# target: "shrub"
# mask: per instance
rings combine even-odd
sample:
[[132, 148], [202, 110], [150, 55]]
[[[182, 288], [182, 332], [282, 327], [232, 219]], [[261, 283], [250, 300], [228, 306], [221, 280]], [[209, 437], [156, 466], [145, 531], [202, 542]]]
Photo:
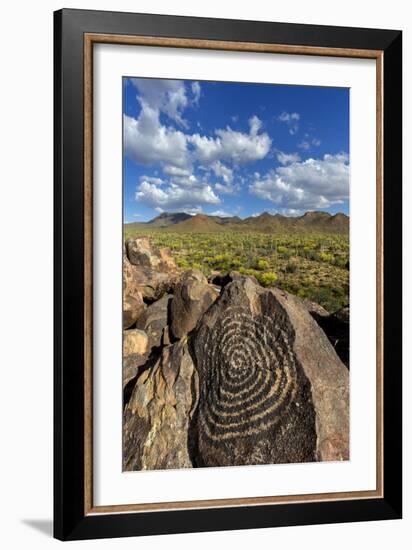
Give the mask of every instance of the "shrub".
[[240, 273], [244, 275], [253, 276], [257, 277], [259, 274], [256, 270], [248, 268], [246, 268], [242, 266], [241, 268], [240, 266], [239, 273]]
[[319, 260], [323, 262], [330, 263], [333, 261], [334, 257], [332, 254], [326, 253], [324, 252], [320, 252], [318, 256]]
[[268, 261], [263, 259], [259, 259], [256, 264], [256, 268], [259, 270], [263, 271], [267, 269], [268, 269], [269, 265]]
[[258, 279], [261, 285], [266, 287], [271, 286], [277, 281], [278, 277], [275, 272], [266, 272], [258, 275]]

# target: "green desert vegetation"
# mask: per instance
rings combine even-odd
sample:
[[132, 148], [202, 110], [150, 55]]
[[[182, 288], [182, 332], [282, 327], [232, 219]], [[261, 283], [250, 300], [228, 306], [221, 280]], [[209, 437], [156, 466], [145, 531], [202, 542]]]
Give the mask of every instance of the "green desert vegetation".
[[243, 232], [228, 230], [217, 232], [194, 233], [174, 232], [172, 227], [164, 228], [124, 225], [124, 240], [148, 235], [156, 246], [169, 248], [178, 266], [183, 269], [199, 269], [208, 277], [214, 274], [222, 274], [235, 270], [247, 275], [253, 275], [263, 287], [278, 287], [301, 297], [318, 303], [331, 312], [336, 310], [349, 303], [349, 238], [347, 233], [331, 234], [319, 233], [272, 234], [257, 232]]

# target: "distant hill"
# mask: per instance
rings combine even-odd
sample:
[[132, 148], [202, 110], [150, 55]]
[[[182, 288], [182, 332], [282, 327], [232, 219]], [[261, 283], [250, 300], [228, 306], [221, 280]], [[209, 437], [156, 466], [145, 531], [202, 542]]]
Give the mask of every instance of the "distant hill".
[[136, 222], [125, 225], [129, 228], [137, 227], [158, 228], [166, 231], [203, 233], [229, 231], [244, 232], [281, 233], [326, 233], [347, 234], [349, 230], [349, 217], [342, 213], [332, 214], [321, 211], [309, 211], [299, 217], [290, 217], [264, 212], [257, 216], [252, 216], [243, 220], [237, 216], [231, 217], [208, 216], [204, 214], [190, 215], [182, 212], [172, 213], [163, 213], [148, 222]]
[[149, 225], [157, 227], [167, 227], [171, 225], [174, 225], [189, 219], [192, 217], [191, 215], [183, 212], [172, 213], [164, 212], [158, 216], [147, 223]]
[[237, 216], [229, 217], [225, 217], [215, 216], [209, 215], [211, 216], [207, 216], [214, 221], [219, 224], [223, 224], [224, 225], [230, 223], [242, 223], [243, 220], [239, 217]]
[[243, 220], [243, 225], [248, 227], [251, 230], [256, 230], [264, 232], [276, 232], [289, 231], [291, 227], [293, 222], [293, 218], [289, 218], [278, 214], [272, 215], [267, 212], [264, 212], [258, 216], [249, 217]]
[[198, 214], [187, 219], [170, 227], [171, 230], [175, 232], [191, 232], [200, 233], [219, 232], [225, 230], [222, 223], [217, 223], [213, 218], [206, 215]]

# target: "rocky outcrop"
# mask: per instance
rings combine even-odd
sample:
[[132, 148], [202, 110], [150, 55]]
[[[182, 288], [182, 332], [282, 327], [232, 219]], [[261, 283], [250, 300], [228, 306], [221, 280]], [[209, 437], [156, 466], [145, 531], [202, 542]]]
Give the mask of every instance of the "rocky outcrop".
[[126, 267], [129, 279], [133, 282], [134, 288], [140, 292], [144, 299], [151, 302], [159, 299], [166, 293], [172, 292], [178, 278], [178, 269], [167, 249], [159, 249], [152, 244], [149, 239], [145, 237], [134, 239], [129, 239], [126, 244], [128, 265]]
[[169, 271], [176, 271], [176, 266], [168, 251], [165, 249], [159, 249], [155, 247], [148, 237], [141, 237], [134, 239], [129, 239], [126, 244], [127, 253], [130, 263], [142, 268], [148, 268], [152, 270], [168, 272]]
[[245, 276], [227, 285], [219, 298], [204, 315], [190, 338], [194, 360], [199, 376], [199, 404], [191, 426], [190, 438], [193, 442], [193, 456], [197, 466], [209, 466], [301, 462], [317, 460], [343, 460], [349, 457], [349, 396], [348, 373], [324, 334], [297, 297], [275, 289], [265, 290]]
[[164, 348], [163, 353], [153, 367], [144, 371], [138, 378], [130, 399], [125, 409], [123, 439], [124, 448], [123, 457], [123, 467], [125, 471], [185, 468], [193, 467], [189, 454], [188, 441], [188, 427], [196, 407], [196, 397], [197, 375], [185, 341]]
[[184, 273], [180, 282], [176, 286], [174, 295], [171, 304], [171, 331], [175, 339], [179, 339], [193, 330], [202, 315], [216, 299], [219, 293], [215, 286], [209, 285], [206, 278], [200, 271], [193, 270]]
[[145, 331], [149, 340], [148, 344], [150, 348], [161, 346], [164, 331], [168, 324], [168, 316], [169, 304], [172, 296], [166, 293], [162, 298], [148, 306], [145, 311], [138, 320], [136, 324], [137, 328]]
[[349, 458], [349, 373], [343, 362], [349, 346], [349, 308], [330, 314], [320, 306], [277, 289], [265, 289], [253, 278], [234, 272], [224, 275], [213, 273], [208, 281], [200, 271], [179, 272], [167, 250], [159, 250], [146, 238], [128, 240], [125, 249], [123, 279], [124, 306], [123, 371], [124, 404], [123, 463], [125, 470], [184, 468], [213, 466], [288, 463], [328, 460], [345, 460]]
[[[151, 350], [158, 347], [164, 341], [163, 330], [167, 326], [168, 312], [168, 303], [171, 296], [166, 294], [176, 282], [178, 275], [177, 268], [167, 249], [159, 249], [151, 244], [150, 240], [145, 238], [131, 239], [124, 246], [123, 265], [123, 329], [130, 329], [124, 332], [123, 370], [123, 387], [128, 389], [127, 402], [130, 391], [130, 384], [148, 365], [155, 358], [151, 356]], [[144, 300], [151, 303], [147, 309]]]

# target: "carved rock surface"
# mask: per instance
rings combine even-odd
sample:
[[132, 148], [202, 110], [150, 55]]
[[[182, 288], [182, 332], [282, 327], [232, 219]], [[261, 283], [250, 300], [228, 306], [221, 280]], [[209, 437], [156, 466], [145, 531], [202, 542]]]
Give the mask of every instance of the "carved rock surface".
[[184, 273], [179, 283], [176, 285], [174, 295], [171, 304], [171, 331], [174, 337], [179, 339], [190, 332], [196, 325], [198, 321], [203, 314], [217, 298], [219, 293], [215, 286], [208, 284], [207, 280], [201, 272], [196, 270], [192, 270]]
[[326, 337], [298, 298], [277, 289], [264, 289], [244, 276], [227, 285], [219, 298], [207, 311], [191, 336], [192, 353], [199, 376], [199, 404], [190, 428], [190, 438], [193, 442], [192, 454], [197, 466], [209, 466], [303, 462], [317, 460], [340, 460], [349, 458], [349, 390], [348, 371], [339, 359]]
[[192, 463], [188, 447], [188, 426], [196, 406], [197, 374], [185, 341], [181, 341], [173, 345], [166, 347], [155, 365], [141, 374], [138, 378], [130, 399], [124, 411], [123, 467], [125, 471], [179, 468], [192, 468]]

